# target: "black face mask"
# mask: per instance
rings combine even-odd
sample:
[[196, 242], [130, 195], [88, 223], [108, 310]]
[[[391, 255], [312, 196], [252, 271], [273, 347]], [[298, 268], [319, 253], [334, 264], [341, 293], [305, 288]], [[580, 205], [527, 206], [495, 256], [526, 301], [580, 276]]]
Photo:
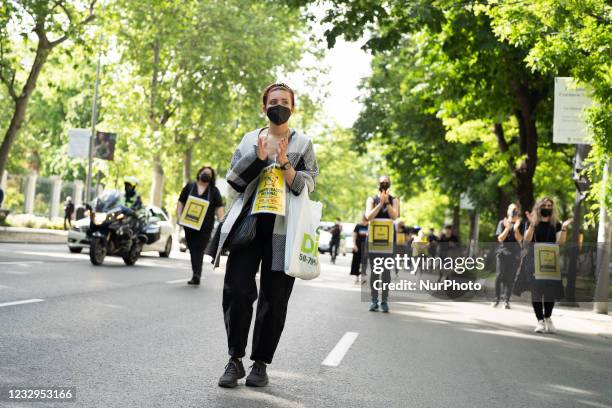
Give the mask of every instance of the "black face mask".
[[517, 217], [519, 214], [517, 210], [513, 210], [511, 214], [512, 217]]
[[210, 182], [211, 180], [211, 176], [209, 174], [205, 173], [201, 173], [199, 177], [199, 180], [204, 183]]
[[552, 209], [546, 208], [541, 208], [540, 211], [540, 215], [543, 217], [548, 217], [552, 215]]
[[383, 183], [379, 183], [379, 191], [384, 191], [389, 189], [390, 185], [390, 184], [386, 182], [381, 182]]
[[287, 122], [291, 115], [291, 110], [287, 107], [280, 105], [276, 105], [268, 108], [266, 113], [271, 122], [277, 125], [281, 125]]

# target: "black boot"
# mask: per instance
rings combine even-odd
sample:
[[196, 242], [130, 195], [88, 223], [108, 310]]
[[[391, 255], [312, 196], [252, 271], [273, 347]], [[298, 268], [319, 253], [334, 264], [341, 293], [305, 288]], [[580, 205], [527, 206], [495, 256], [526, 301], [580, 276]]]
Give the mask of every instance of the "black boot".
[[218, 385], [225, 388], [233, 388], [237, 386], [237, 380], [242, 378], [245, 376], [245, 372], [244, 367], [241, 361], [237, 359], [231, 358], [225, 367], [225, 371], [223, 375], [219, 379]]
[[259, 361], [255, 361], [251, 367], [251, 371], [247, 377], [245, 385], [253, 387], [265, 387], [268, 383], [268, 377], [266, 373], [266, 363]]
[[200, 278], [195, 276], [193, 276], [191, 280], [187, 282], [190, 285], [200, 285]]

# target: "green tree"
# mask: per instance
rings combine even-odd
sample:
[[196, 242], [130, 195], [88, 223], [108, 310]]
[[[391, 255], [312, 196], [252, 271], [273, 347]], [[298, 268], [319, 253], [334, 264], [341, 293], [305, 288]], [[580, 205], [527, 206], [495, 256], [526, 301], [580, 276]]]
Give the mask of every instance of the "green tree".
[[[96, 1], [82, 2], [30, 0], [17, 0], [0, 3], [0, 80], [3, 84], [12, 103], [12, 114], [0, 147], [0, 176], [4, 171], [7, 164], [10, 150], [26, 117], [28, 104], [35, 89], [41, 72], [53, 50], [67, 41], [82, 41], [83, 28], [94, 19], [94, 8]], [[33, 62], [23, 64], [24, 60]]]
[[316, 187], [311, 199], [323, 202], [323, 219], [332, 220], [338, 217], [346, 221], [358, 222], [365, 209], [365, 199], [374, 193], [377, 184], [378, 172], [382, 170], [372, 163], [371, 157], [362, 156], [352, 149], [353, 139], [350, 131], [337, 127], [324, 129], [314, 141], [317, 160], [320, 171], [316, 181]]

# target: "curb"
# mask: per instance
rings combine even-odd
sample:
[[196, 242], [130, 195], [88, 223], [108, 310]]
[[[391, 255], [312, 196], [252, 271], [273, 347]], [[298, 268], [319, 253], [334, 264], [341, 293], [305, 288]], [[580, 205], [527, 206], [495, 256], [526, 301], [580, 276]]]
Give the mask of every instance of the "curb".
[[67, 231], [59, 230], [12, 227], [0, 227], [0, 243], [66, 243], [67, 239]]

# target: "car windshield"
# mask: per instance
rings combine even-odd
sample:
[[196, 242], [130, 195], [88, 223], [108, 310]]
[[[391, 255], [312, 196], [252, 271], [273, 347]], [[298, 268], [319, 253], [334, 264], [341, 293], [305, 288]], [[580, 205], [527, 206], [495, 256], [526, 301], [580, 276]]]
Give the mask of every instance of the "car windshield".
[[97, 200], [95, 208], [97, 212], [110, 212], [121, 205], [121, 196], [118, 191], [114, 190], [108, 190], [103, 193]]

